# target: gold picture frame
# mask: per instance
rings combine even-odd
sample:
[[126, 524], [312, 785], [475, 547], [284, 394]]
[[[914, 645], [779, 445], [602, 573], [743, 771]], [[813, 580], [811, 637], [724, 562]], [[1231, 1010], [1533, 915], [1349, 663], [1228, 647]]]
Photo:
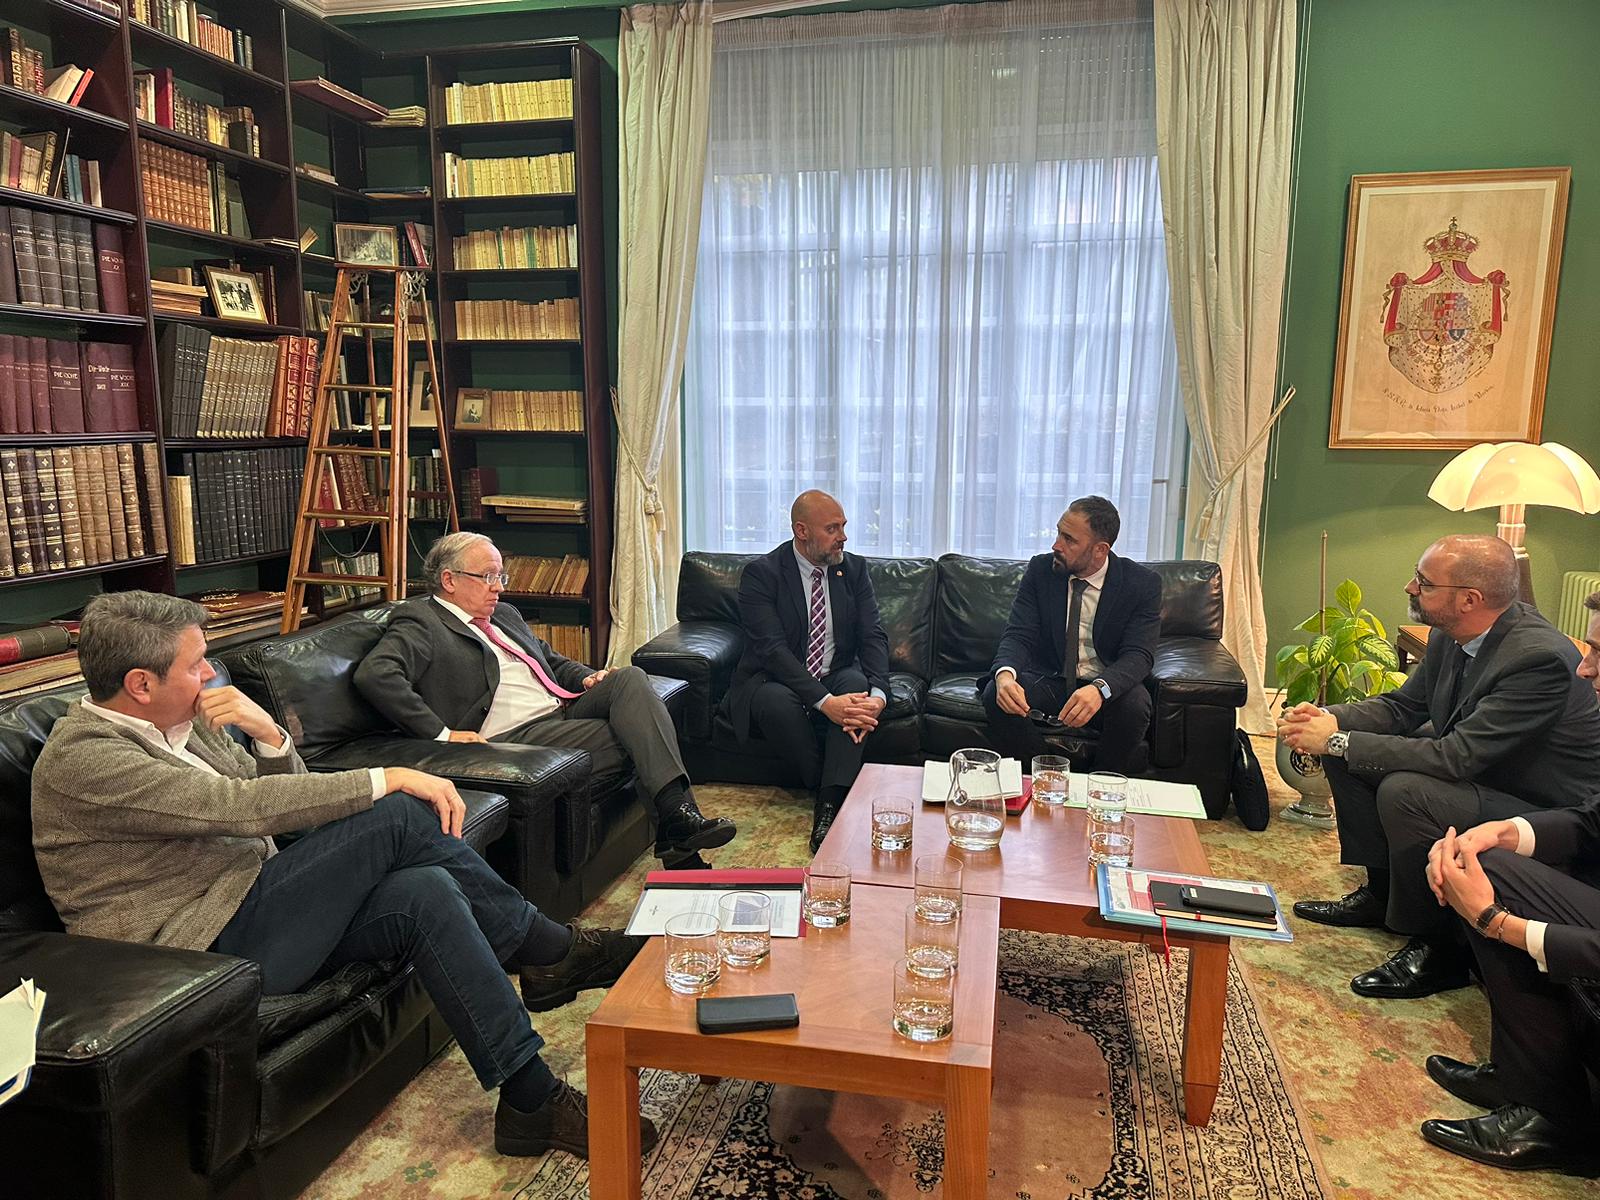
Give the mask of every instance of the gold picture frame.
[[454, 426], [458, 428], [489, 428], [491, 420], [491, 399], [489, 389], [477, 388], [458, 388]]
[[207, 265], [203, 269], [208, 295], [218, 318], [246, 323], [270, 324], [267, 306], [262, 291], [260, 279], [252, 273]]
[[1329, 440], [1331, 449], [1459, 449], [1485, 441], [1539, 441], [1571, 173], [1569, 166], [1544, 168], [1356, 175], [1351, 180]]

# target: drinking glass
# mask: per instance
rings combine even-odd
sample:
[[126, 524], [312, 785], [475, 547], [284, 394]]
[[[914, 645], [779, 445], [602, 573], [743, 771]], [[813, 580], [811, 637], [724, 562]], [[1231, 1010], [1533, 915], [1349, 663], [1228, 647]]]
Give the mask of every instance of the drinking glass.
[[999, 845], [1005, 826], [1005, 809], [999, 774], [1001, 756], [994, 751], [972, 748], [959, 750], [950, 756], [951, 786], [945, 808], [947, 831], [951, 843], [963, 849], [978, 851], [994, 849]]
[[933, 1042], [949, 1037], [953, 1029], [955, 972], [946, 972], [936, 976], [921, 975], [911, 970], [906, 960], [901, 958], [896, 964], [894, 972], [892, 1025], [896, 1033], [915, 1042]]
[[771, 898], [763, 893], [751, 892], [735, 892], [721, 897], [718, 903], [718, 945], [722, 962], [730, 966], [741, 967], [756, 966], [768, 958], [771, 947]]
[[1118, 867], [1131, 867], [1133, 862], [1135, 835], [1135, 821], [1131, 816], [1124, 815], [1110, 822], [1092, 818], [1089, 823], [1089, 860], [1091, 864], [1103, 863]]
[[1065, 805], [1068, 799], [1070, 778], [1070, 761], [1066, 756], [1050, 755], [1033, 756], [1031, 767], [1033, 802], [1056, 806]]
[[918, 857], [914, 864], [914, 902], [923, 919], [935, 923], [942, 923], [954, 921], [961, 911], [963, 863], [957, 859], [937, 854]]
[[803, 910], [807, 922], [815, 928], [832, 928], [848, 923], [850, 916], [850, 899], [851, 875], [849, 867], [840, 863], [823, 863], [814, 861], [805, 872]]
[[670, 918], [665, 924], [665, 981], [672, 991], [685, 995], [702, 995], [715, 984], [720, 974], [720, 960], [718, 944], [718, 917], [708, 913], [684, 913]]
[[917, 974], [930, 976], [944, 974], [957, 969], [960, 919], [937, 922], [925, 921], [914, 902], [905, 910], [905, 950], [908, 969]]
[[903, 795], [880, 795], [874, 797], [872, 803], [872, 827], [871, 840], [873, 848], [884, 851], [902, 851], [910, 848], [912, 841], [913, 816], [911, 799]]
[[1087, 781], [1087, 811], [1091, 819], [1109, 823], [1121, 820], [1126, 811], [1129, 781], [1126, 776], [1115, 772], [1095, 771], [1089, 773]]

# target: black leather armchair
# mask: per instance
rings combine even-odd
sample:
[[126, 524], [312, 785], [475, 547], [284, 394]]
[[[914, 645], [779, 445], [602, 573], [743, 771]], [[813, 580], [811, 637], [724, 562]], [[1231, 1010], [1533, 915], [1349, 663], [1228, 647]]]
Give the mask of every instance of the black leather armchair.
[[[868, 742], [868, 757], [876, 761], [916, 762], [987, 742], [986, 722], [980, 696], [1026, 563], [949, 554], [939, 559], [868, 559], [868, 563], [890, 651], [891, 696], [879, 729]], [[1243, 671], [1220, 643], [1223, 605], [1220, 569], [1213, 563], [1186, 560], [1148, 563], [1163, 580], [1162, 634], [1150, 680], [1154, 708], [1143, 775], [1197, 785], [1212, 816], [1226, 808], [1237, 708], [1245, 702]], [[741, 747], [720, 708], [744, 645], [736, 604], [742, 568], [755, 556], [694, 552], [684, 555], [680, 576], [677, 623], [634, 653], [633, 662], [651, 674], [683, 679], [688, 685], [682, 722], [685, 754], [694, 778], [786, 783], [783, 765], [754, 741]], [[1063, 730], [1049, 739], [1078, 762], [1086, 761], [1095, 739], [1091, 732]]]
[[[290, 1197], [299, 1193], [451, 1039], [413, 969], [386, 964], [352, 964], [295, 996], [262, 998], [257, 964], [225, 955], [66, 935], [40, 881], [31, 840], [30, 771], [54, 722], [82, 693], [81, 685], [0, 703], [0, 987], [8, 991], [18, 978], [32, 978], [48, 993], [34, 1073], [27, 1091], [0, 1110], [0, 1146], [6, 1147], [4, 1194], [43, 1200], [185, 1200], [223, 1196]], [[502, 796], [470, 790], [463, 837], [480, 851], [506, 830], [510, 807]]]

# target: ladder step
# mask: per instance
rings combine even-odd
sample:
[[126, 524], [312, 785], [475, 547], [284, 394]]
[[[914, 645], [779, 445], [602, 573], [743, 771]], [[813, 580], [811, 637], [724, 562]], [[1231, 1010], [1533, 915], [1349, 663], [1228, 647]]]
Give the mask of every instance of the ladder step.
[[370, 329], [393, 330], [394, 322], [364, 322], [341, 320], [330, 323], [335, 327], [349, 329]]
[[335, 445], [313, 446], [309, 448], [311, 454], [337, 455], [380, 458], [389, 458], [394, 456], [394, 450], [388, 449]]
[[288, 582], [293, 583], [347, 584], [371, 584], [384, 585], [390, 581], [382, 576], [323, 574], [297, 574]]
[[390, 517], [385, 513], [372, 513], [353, 511], [348, 512], [317, 510], [311, 510], [300, 513], [301, 519], [327, 519], [344, 521], [350, 523], [389, 523]]
[[323, 390], [331, 392], [368, 392], [386, 394], [391, 394], [394, 390], [392, 386], [339, 384], [329, 384]]

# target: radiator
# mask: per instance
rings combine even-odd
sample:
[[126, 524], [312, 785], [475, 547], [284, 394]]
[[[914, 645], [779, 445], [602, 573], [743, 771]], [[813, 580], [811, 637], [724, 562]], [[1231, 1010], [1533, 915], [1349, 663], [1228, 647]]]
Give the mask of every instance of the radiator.
[[1600, 572], [1568, 572], [1564, 574], [1558, 617], [1555, 623], [1565, 634], [1583, 641], [1593, 614], [1585, 608], [1584, 602], [1587, 596], [1600, 590]]

